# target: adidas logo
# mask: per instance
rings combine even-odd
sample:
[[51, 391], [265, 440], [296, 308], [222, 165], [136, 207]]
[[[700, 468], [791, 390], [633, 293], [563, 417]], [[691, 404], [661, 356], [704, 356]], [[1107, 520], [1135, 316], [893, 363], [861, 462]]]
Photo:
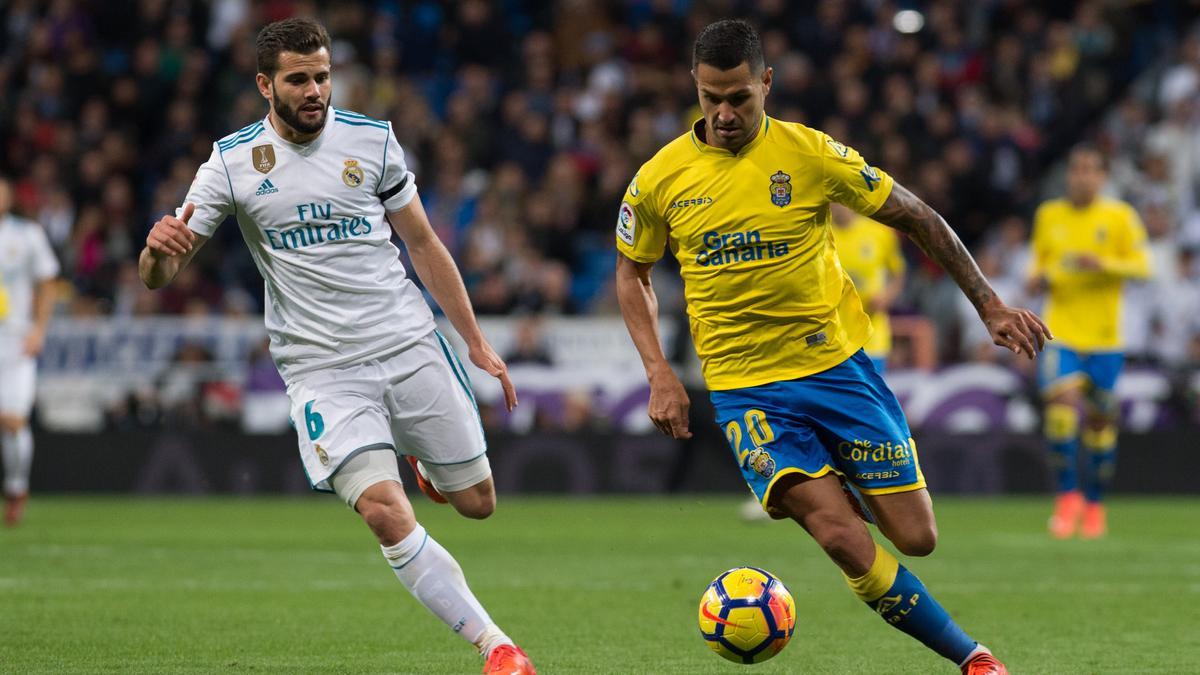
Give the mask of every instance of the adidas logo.
[[278, 192], [279, 190], [272, 183], [269, 179], [265, 179], [256, 191], [256, 196], [261, 196]]

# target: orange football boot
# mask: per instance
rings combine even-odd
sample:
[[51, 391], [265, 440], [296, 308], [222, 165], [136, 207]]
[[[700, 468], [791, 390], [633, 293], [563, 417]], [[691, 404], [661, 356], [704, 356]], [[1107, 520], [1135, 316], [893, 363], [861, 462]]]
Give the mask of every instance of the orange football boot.
[[1074, 535], [1083, 511], [1083, 497], [1079, 491], [1070, 491], [1059, 494], [1055, 500], [1055, 510], [1048, 524], [1049, 531], [1052, 536], [1059, 539], [1066, 539]]
[[1103, 537], [1107, 533], [1106, 514], [1105, 507], [1100, 503], [1089, 502], [1084, 507], [1080, 534], [1081, 538], [1092, 539]]
[[964, 664], [961, 668], [962, 675], [1009, 675], [1006, 667], [989, 652], [984, 651], [979, 653]]
[[25, 508], [28, 498], [28, 493], [17, 495], [5, 495], [5, 505], [4, 522], [6, 526], [11, 527], [17, 526], [23, 518]]
[[536, 671], [531, 661], [522, 649], [513, 645], [504, 644], [499, 646], [492, 650], [488, 658], [483, 671], [484, 675], [536, 675]]
[[406, 454], [406, 459], [412, 468], [416, 477], [417, 485], [424, 494], [435, 503], [445, 504], [449, 501], [426, 479], [418, 465], [418, 459], [412, 456]]

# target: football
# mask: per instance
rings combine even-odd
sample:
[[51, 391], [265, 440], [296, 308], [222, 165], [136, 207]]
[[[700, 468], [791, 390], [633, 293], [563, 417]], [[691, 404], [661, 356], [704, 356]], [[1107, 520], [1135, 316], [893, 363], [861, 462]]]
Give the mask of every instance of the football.
[[792, 595], [780, 580], [765, 570], [751, 567], [739, 567], [724, 572], [710, 583], [702, 596], [699, 607], [699, 626], [702, 637], [715, 653], [731, 661], [744, 664], [760, 663], [778, 654], [790, 641], [795, 629], [795, 605]]

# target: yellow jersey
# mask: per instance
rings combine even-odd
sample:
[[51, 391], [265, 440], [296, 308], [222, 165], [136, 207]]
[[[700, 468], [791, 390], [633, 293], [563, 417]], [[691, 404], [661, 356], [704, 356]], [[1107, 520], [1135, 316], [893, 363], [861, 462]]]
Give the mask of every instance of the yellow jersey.
[[[1122, 201], [1098, 197], [1086, 207], [1078, 208], [1065, 199], [1051, 200], [1039, 206], [1034, 219], [1031, 275], [1045, 277], [1049, 288], [1043, 317], [1058, 342], [1077, 351], [1118, 351], [1122, 345], [1120, 325], [1122, 283], [1125, 278], [1146, 278], [1150, 272], [1150, 259], [1144, 227], [1134, 208]], [[1098, 260], [1102, 270], [1083, 270], [1076, 261], [1085, 254]]]
[[836, 366], [861, 348], [870, 333], [870, 323], [852, 282], [837, 259], [830, 222], [829, 202], [839, 202], [866, 216], [878, 210], [892, 190], [893, 178], [866, 163], [858, 153], [819, 131], [764, 116], [755, 138], [736, 153], [708, 145], [693, 130], [668, 144], [643, 165], [630, 184], [620, 208], [616, 232], [617, 249], [628, 258], [643, 263], [659, 260], [668, 246], [680, 265], [690, 326], [708, 388], [726, 390], [803, 377]]
[[[903, 276], [906, 266], [900, 247], [899, 238], [894, 230], [865, 216], [857, 216], [845, 227], [833, 226], [832, 230], [840, 262], [850, 277], [861, 299], [869, 306], [873, 299], [883, 294], [892, 278]], [[892, 337], [888, 312], [884, 310], [869, 313], [873, 331], [863, 348], [870, 357], [884, 358], [892, 348]]]

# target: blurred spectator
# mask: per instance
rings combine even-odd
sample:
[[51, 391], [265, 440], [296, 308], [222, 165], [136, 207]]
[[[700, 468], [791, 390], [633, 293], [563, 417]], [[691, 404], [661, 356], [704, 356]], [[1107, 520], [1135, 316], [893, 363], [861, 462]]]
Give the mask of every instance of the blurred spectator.
[[514, 344], [511, 350], [503, 357], [508, 365], [531, 364], [547, 366], [553, 366], [554, 362], [547, 345], [542, 330], [542, 320], [538, 316], [529, 315], [523, 317], [518, 321], [515, 332]]
[[[19, 210], [46, 226], [75, 290], [73, 313], [248, 315], [260, 311], [261, 284], [235, 227], [223, 227], [174, 286], [153, 296], [140, 292], [129, 273], [151, 222], [176, 207], [214, 140], [261, 117], [267, 109], [255, 87], [254, 35], [263, 24], [296, 13], [317, 13], [332, 33], [336, 103], [391, 122], [415, 175], [432, 222], [458, 262], [478, 312], [501, 314], [519, 309], [546, 315], [612, 311], [612, 229], [621, 194], [641, 163], [696, 119], [696, 95], [689, 71], [691, 39], [708, 20], [739, 13], [758, 23], [775, 80], [767, 106], [770, 114], [815, 125], [856, 148], [939, 210], [969, 247], [980, 251], [1001, 287], [1018, 286], [1026, 256], [1021, 239], [1045, 176], [1066, 149], [1087, 135], [1099, 135], [1112, 158], [1114, 187], [1137, 204], [1166, 204], [1171, 227], [1160, 247], [1169, 258], [1168, 243], [1200, 246], [1200, 34], [1184, 34], [1200, 10], [1194, 3], [1155, 13], [1133, 3], [1007, 1], [969, 4], [935, 0], [904, 5], [922, 12], [926, 23], [913, 34], [896, 30], [894, 3], [822, 0], [799, 11], [789, 2], [501, 2], [317, 3], [232, 0], [119, 3], [0, 3], [0, 79], [9, 95], [0, 100], [0, 173], [13, 177]], [[909, 244], [910, 280], [900, 308], [927, 313], [937, 327], [942, 359], [974, 355], [953, 283]], [[678, 303], [678, 287], [662, 287], [664, 312]], [[1128, 87], [1139, 76], [1150, 86]]]

